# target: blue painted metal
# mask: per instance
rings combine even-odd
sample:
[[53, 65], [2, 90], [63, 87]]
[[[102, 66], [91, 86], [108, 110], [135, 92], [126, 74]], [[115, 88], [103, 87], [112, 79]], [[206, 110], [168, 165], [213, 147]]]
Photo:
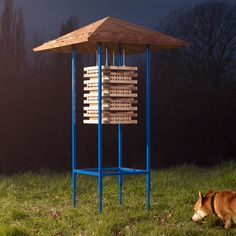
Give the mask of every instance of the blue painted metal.
[[99, 202], [99, 211], [101, 214], [102, 210], [102, 193], [103, 195], [102, 186], [102, 44], [100, 43], [97, 44], [98, 54], [98, 184]]
[[[106, 168], [102, 168], [103, 173], [105, 171], [119, 171], [119, 168], [117, 167], [104, 167]], [[88, 171], [96, 171], [97, 173], [98, 169], [99, 168], [87, 168], [85, 169], [78, 169], [75, 171], [79, 170]]]
[[134, 171], [133, 170], [129, 171], [121, 171], [108, 173], [104, 173], [104, 176], [114, 176], [118, 175], [116, 176], [129, 175], [134, 175], [143, 174], [147, 174], [147, 171], [145, 170], [138, 170]]
[[146, 182], [147, 200], [147, 208], [150, 209], [150, 140], [151, 142], [150, 133], [150, 47], [151, 46], [147, 45], [146, 50], [146, 171], [147, 169], [146, 178]]
[[76, 50], [74, 46], [73, 45], [72, 54], [72, 183], [73, 201], [73, 205], [75, 208], [76, 204], [76, 171], [75, 173], [76, 165]]
[[[122, 168], [122, 154], [123, 150], [122, 135], [122, 124], [118, 124], [118, 167], [121, 168]], [[119, 177], [119, 199], [121, 205], [122, 203], [122, 191], [123, 179], [121, 174]], [[118, 46], [118, 65], [121, 66], [122, 66], [122, 47], [120, 43]]]
[[[122, 204], [122, 180], [123, 175], [137, 175], [142, 174], [146, 175], [147, 206], [148, 210], [150, 207], [150, 140], [151, 142], [150, 133], [150, 48], [147, 44], [146, 53], [146, 170], [138, 169], [126, 168], [122, 167], [122, 124], [118, 124], [118, 167], [110, 168], [102, 168], [102, 44], [98, 42], [97, 46], [98, 52], [98, 168], [76, 169], [76, 50], [73, 46], [72, 55], [72, 182], [73, 198], [73, 202], [74, 208], [76, 205], [76, 174], [81, 174], [94, 176], [98, 176], [98, 184], [99, 206], [99, 212], [102, 213], [103, 189], [103, 176], [119, 176], [119, 196], [120, 204]], [[118, 57], [118, 65], [122, 67], [122, 49], [121, 44], [119, 44]]]
[[98, 176], [99, 174], [98, 175], [98, 170], [94, 171], [96, 170], [88, 170], [82, 169], [78, 169], [74, 171], [75, 173], [85, 175]]
[[[132, 175], [143, 174], [147, 174], [147, 170], [140, 169], [124, 168], [102, 168], [102, 176], [109, 176]], [[98, 176], [99, 178], [99, 172], [98, 168], [90, 168], [88, 169], [78, 169], [74, 170], [75, 173], [85, 175]]]

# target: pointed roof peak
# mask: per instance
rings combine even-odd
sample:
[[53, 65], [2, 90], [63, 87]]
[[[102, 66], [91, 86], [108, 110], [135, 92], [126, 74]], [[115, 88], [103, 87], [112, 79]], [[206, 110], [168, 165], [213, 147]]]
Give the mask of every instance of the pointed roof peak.
[[96, 51], [96, 43], [101, 42], [105, 44], [105, 46], [114, 50], [117, 48], [117, 43], [122, 43], [128, 53], [138, 53], [143, 52], [147, 44], [150, 45], [152, 50], [156, 50], [188, 46], [190, 44], [187, 42], [154, 30], [143, 27], [145, 26], [138, 25], [112, 16], [108, 16], [97, 21], [71, 32], [56, 39], [47, 42], [33, 49], [35, 51], [51, 50], [55, 51], [64, 52], [71, 52], [72, 45], [75, 45], [79, 52], [92, 52]]

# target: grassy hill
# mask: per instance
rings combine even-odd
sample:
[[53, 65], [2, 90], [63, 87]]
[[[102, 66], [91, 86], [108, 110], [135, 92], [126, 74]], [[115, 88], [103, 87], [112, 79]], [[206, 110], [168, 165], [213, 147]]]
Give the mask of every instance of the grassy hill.
[[50, 235], [58, 236], [75, 235], [179, 235], [187, 235], [191, 236], [198, 235], [236, 235], [236, 227], [227, 230], [223, 229], [220, 221], [215, 217], [206, 219], [200, 224], [196, 224], [190, 221], [193, 214], [193, 206], [197, 198], [199, 189], [204, 193], [210, 188], [217, 190], [228, 189], [236, 190], [236, 162], [227, 162], [211, 168], [201, 168], [196, 166], [184, 165], [152, 172], [151, 185], [151, 210], [146, 211], [145, 176], [125, 176], [123, 196], [124, 200], [123, 206], [119, 206], [118, 195], [118, 186], [116, 177], [104, 177], [104, 209], [101, 215], [98, 213], [97, 198], [97, 177], [78, 176], [78, 201], [77, 208], [72, 208], [71, 185], [71, 177], [69, 173], [54, 173], [47, 171], [42, 171], [38, 173], [23, 173], [8, 177], [4, 176], [0, 176], [0, 235], [41, 235], [45, 236]]

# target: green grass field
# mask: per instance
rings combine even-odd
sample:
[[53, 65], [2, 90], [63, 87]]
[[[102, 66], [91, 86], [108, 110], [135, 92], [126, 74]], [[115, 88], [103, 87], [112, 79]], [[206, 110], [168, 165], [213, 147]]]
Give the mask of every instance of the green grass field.
[[220, 221], [215, 217], [209, 219], [205, 219], [201, 224], [196, 224], [190, 221], [193, 211], [193, 205], [197, 198], [199, 189], [205, 193], [209, 188], [217, 190], [228, 189], [236, 190], [236, 162], [229, 162], [210, 168], [203, 168], [187, 165], [152, 172], [152, 179], [151, 210], [146, 211], [145, 176], [124, 176], [124, 189], [123, 193], [124, 201], [122, 208], [119, 204], [117, 193], [118, 191], [117, 178], [113, 177], [104, 177], [104, 210], [101, 216], [98, 212], [97, 201], [97, 177], [78, 176], [78, 204], [76, 209], [72, 208], [71, 193], [71, 176], [67, 173], [58, 174], [45, 171], [38, 173], [26, 173], [15, 175], [10, 177], [0, 176], [0, 235], [41, 235], [45, 236], [50, 235], [58, 236], [67, 235], [159, 235], [187, 235], [191, 236], [198, 235], [236, 235], [236, 227], [227, 230], [223, 229]]

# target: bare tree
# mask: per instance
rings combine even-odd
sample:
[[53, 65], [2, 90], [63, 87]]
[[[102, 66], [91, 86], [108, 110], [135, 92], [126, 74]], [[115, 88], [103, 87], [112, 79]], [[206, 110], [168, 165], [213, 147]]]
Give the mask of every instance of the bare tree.
[[1, 27], [0, 31], [1, 33], [1, 42], [2, 48], [1, 52], [2, 54], [1, 61], [1, 65], [4, 69], [2, 73], [5, 78], [6, 65], [11, 66], [12, 64], [12, 60], [9, 59], [13, 56], [12, 55], [14, 42], [13, 31], [14, 11], [13, 5], [13, 1], [11, 0], [5, 0], [4, 3], [4, 8], [1, 17], [0, 25]]
[[63, 35], [72, 31], [79, 27], [79, 18], [76, 16], [73, 15], [71, 16], [65, 21], [61, 24], [60, 31], [60, 35]]
[[[167, 134], [174, 134], [174, 130], [179, 130], [174, 141], [171, 140], [167, 142], [178, 143], [179, 138], [185, 135], [192, 138], [190, 139], [181, 141], [180, 145], [188, 145], [190, 150], [201, 150], [202, 162], [204, 162], [212, 157], [214, 159], [216, 155], [222, 156], [226, 154], [229, 147], [230, 140], [235, 140], [232, 130], [235, 126], [231, 120], [235, 115], [235, 108], [236, 106], [234, 85], [236, 81], [236, 9], [236, 5], [223, 1], [218, 1], [214, 0], [198, 4], [191, 7], [185, 7], [174, 11], [158, 25], [158, 29], [164, 32], [189, 41], [193, 44], [187, 48], [173, 50], [159, 55], [158, 68], [160, 75], [159, 83], [158, 87], [162, 102], [161, 113], [171, 117], [170, 124], [165, 126], [165, 130]], [[191, 130], [188, 126], [192, 126]]]
[[191, 8], [184, 8], [172, 12], [167, 19], [163, 20], [160, 26], [162, 30], [178, 37], [183, 38], [192, 42], [191, 47], [185, 49], [177, 50], [170, 56], [173, 56], [178, 64], [178, 68], [181, 68], [182, 74], [186, 80], [196, 85], [208, 87], [220, 86], [235, 75], [235, 58], [234, 58], [236, 51], [236, 7], [225, 1], [209, 1], [195, 6]]
[[[1, 50], [2, 56], [0, 62], [4, 72], [2, 76], [6, 79], [10, 76], [15, 78], [20, 76], [23, 70], [23, 66], [26, 60], [25, 51], [25, 29], [24, 24], [23, 13], [21, 9], [14, 6], [13, 0], [4, 0], [4, 8], [2, 14], [0, 18], [0, 34]], [[16, 73], [16, 75], [12, 74]]]
[[14, 29], [14, 47], [15, 65], [16, 69], [21, 76], [24, 71], [24, 67], [26, 66], [26, 60], [25, 41], [25, 29], [23, 15], [22, 9], [18, 8], [15, 9], [14, 21], [14, 25], [13, 23]]

